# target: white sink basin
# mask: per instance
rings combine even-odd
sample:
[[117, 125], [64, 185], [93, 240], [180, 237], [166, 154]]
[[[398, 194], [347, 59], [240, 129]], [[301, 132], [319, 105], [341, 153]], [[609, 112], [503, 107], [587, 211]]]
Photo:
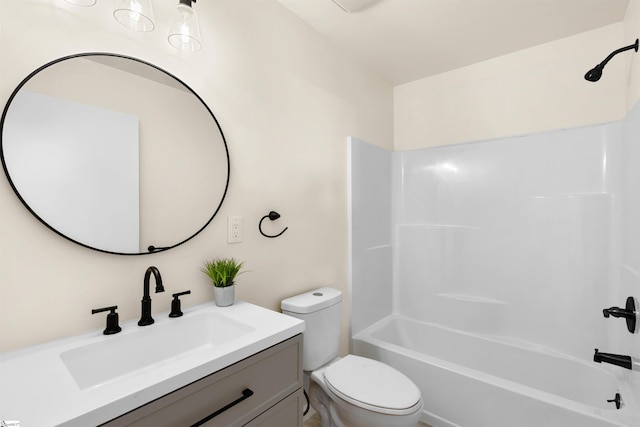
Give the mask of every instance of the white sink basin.
[[209, 302], [183, 310], [185, 316], [178, 318], [169, 318], [167, 313], [154, 313], [155, 324], [139, 328], [136, 318], [122, 323], [122, 331], [114, 335], [103, 335], [101, 329], [0, 355], [0, 417], [7, 416], [25, 426], [47, 426], [82, 427], [99, 425], [146, 404], [303, 332], [304, 324], [302, 320], [241, 301], [236, 301], [232, 306], [221, 308]]
[[100, 385], [130, 374], [140, 375], [146, 370], [158, 369], [162, 365], [193, 354], [197, 352], [203, 352], [237, 339], [253, 331], [253, 327], [215, 312], [204, 312], [171, 320], [158, 324], [140, 327], [128, 333], [122, 333], [109, 337], [105, 340], [71, 349], [60, 354], [64, 365], [80, 388], [84, 389]]

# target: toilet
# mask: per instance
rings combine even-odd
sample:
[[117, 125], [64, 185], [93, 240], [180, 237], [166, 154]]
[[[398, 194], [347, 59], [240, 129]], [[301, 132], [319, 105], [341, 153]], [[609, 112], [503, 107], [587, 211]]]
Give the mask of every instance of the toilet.
[[305, 330], [303, 336], [303, 368], [308, 385], [310, 404], [320, 416], [322, 427], [416, 427], [422, 414], [423, 403], [420, 390], [408, 377], [390, 366], [378, 361], [354, 355], [348, 355], [342, 358], [337, 357], [339, 342], [342, 296], [341, 291], [328, 287], [324, 287], [285, 299], [281, 303], [282, 313], [305, 320]]

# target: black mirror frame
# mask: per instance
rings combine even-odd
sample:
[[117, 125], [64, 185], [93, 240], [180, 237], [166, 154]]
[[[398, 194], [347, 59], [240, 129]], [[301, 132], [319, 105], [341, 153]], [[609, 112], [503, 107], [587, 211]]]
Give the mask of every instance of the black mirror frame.
[[[0, 118], [0, 159], [5, 175], [17, 197], [30, 213], [48, 228], [60, 236], [76, 244], [89, 249], [108, 254], [133, 256], [140, 255], [145, 255], [163, 252], [181, 245], [192, 239], [205, 229], [211, 222], [219, 211], [225, 199], [228, 190], [230, 177], [230, 157], [227, 142], [221, 127], [217, 119], [211, 110], [201, 97], [190, 87], [180, 79], [162, 68], [140, 59], [124, 55], [104, 52], [88, 52], [65, 56], [54, 60], [36, 69], [21, 81], [11, 94], [6, 103]], [[148, 252], [130, 253], [115, 252], [93, 247], [66, 236], [51, 226], [36, 213], [26, 202], [20, 194], [10, 176], [5, 160], [3, 145], [3, 131], [5, 119], [9, 108], [14, 98], [22, 87], [32, 78], [41, 71], [51, 66], [63, 61], [75, 58], [87, 57], [88, 56], [103, 56], [116, 57], [135, 61], [151, 67], [173, 78], [180, 83], [192, 94], [197, 98], [210, 114], [216, 125], [221, 135], [225, 150], [227, 162], [227, 178], [221, 200], [212, 215], [203, 226], [198, 229], [195, 233], [183, 240], [170, 246], [164, 247], [157, 247], [149, 246]]]

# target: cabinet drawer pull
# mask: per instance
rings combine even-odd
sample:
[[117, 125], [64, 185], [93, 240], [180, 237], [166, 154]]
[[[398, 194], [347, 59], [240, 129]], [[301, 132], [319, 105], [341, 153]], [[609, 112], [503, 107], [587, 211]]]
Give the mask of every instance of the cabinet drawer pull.
[[192, 425], [191, 427], [196, 427], [200, 426], [210, 420], [219, 415], [252, 396], [254, 393], [251, 389], [247, 388], [242, 391], [242, 396], [230, 403], [209, 415], [201, 420]]

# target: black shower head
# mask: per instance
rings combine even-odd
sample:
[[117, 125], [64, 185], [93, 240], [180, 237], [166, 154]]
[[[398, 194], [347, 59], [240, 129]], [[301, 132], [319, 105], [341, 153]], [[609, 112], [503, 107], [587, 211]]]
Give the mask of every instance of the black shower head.
[[633, 49], [638, 53], [639, 43], [639, 39], [636, 39], [635, 43], [631, 45], [621, 48], [613, 52], [603, 61], [585, 74], [584, 78], [589, 81], [594, 82], [598, 81], [601, 78], [604, 67], [608, 62], [614, 56], [619, 53], [624, 51]]
[[601, 78], [604, 66], [605, 65], [599, 64], [585, 74], [585, 79], [592, 82], [596, 82], [597, 81]]

